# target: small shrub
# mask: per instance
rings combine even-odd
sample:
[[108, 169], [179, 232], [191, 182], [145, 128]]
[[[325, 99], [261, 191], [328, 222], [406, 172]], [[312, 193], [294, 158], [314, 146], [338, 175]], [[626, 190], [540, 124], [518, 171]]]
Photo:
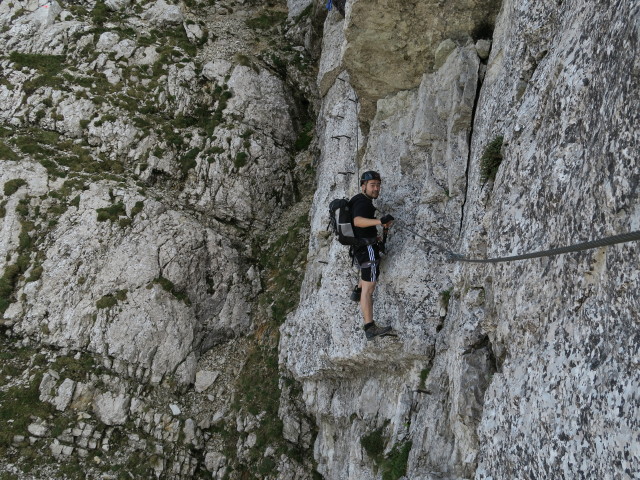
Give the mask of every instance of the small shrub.
[[190, 300], [187, 294], [183, 290], [178, 290], [176, 286], [168, 279], [162, 276], [155, 278], [153, 283], [158, 284], [166, 291], [172, 294], [176, 299], [183, 301], [187, 305], [191, 304]]
[[496, 175], [503, 158], [501, 153], [501, 149], [503, 144], [503, 136], [498, 136], [487, 145], [480, 159], [480, 177], [481, 181], [485, 182], [488, 180], [495, 180]]
[[233, 162], [235, 167], [240, 168], [246, 165], [248, 156], [249, 155], [245, 152], [238, 152]]
[[27, 185], [27, 183], [24, 179], [19, 178], [13, 179], [5, 182], [4, 187], [4, 195], [9, 196], [16, 192], [21, 186]]
[[384, 427], [380, 427], [366, 435], [361, 438], [361, 444], [367, 453], [367, 455], [378, 463], [380, 458], [381, 460], [384, 450], [384, 439], [382, 434]]
[[31, 271], [29, 276], [26, 280], [26, 282], [32, 282], [36, 281], [40, 279], [43, 272], [43, 269], [41, 265], [39, 265], [34, 267]]
[[196, 158], [202, 149], [199, 148], [193, 148], [180, 158], [180, 168], [184, 177], [188, 172], [188, 171], [196, 166]]
[[112, 307], [116, 305], [117, 304], [117, 300], [113, 296], [109, 294], [110, 295], [106, 295], [99, 299], [96, 303], [96, 307], [99, 309], [103, 309]]
[[102, 27], [108, 18], [109, 12], [107, 6], [103, 0], [97, 1], [93, 10], [92, 11], [91, 16], [93, 21], [97, 26]]
[[104, 296], [96, 302], [96, 308], [101, 309], [110, 308], [116, 305], [118, 301], [122, 301], [126, 300], [128, 291], [126, 290], [119, 290], [114, 294], [108, 294]]
[[132, 219], [143, 210], [144, 206], [144, 202], [142, 201], [137, 201], [131, 211], [131, 217]]
[[407, 442], [397, 445], [395, 445], [387, 457], [383, 462], [381, 468], [383, 472], [382, 480], [397, 480], [406, 474], [408, 459], [412, 444], [411, 442]]
[[126, 216], [126, 211], [123, 203], [122, 202], [114, 204], [109, 207], [104, 208], [100, 208], [96, 210], [98, 214], [97, 221], [102, 222], [109, 220], [113, 222], [117, 221], [121, 216]]
[[430, 368], [426, 368], [420, 371], [420, 382], [419, 387], [420, 389], [424, 389], [426, 384], [426, 379], [427, 379], [430, 372]]
[[295, 147], [296, 153], [307, 149], [311, 143], [312, 137], [311, 133], [314, 125], [313, 122], [307, 122], [302, 129], [297, 138], [294, 144], [294, 149]]
[[369, 456], [375, 463], [382, 475], [382, 480], [397, 480], [405, 475], [407, 466], [408, 457], [412, 446], [411, 442], [406, 442], [394, 446], [387, 456], [384, 455], [385, 440], [383, 436], [384, 425], [361, 438], [361, 444]]

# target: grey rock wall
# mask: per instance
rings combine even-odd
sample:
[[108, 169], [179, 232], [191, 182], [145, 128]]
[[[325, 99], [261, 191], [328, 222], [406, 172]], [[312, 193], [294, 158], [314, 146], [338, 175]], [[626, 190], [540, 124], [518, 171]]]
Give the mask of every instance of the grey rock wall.
[[[638, 133], [638, 60], [638, 6], [625, 2], [612, 2], [605, 8], [590, 2], [545, 3], [505, 2], [476, 115], [486, 120], [478, 126], [477, 148], [497, 133], [505, 134], [505, 159], [485, 209], [469, 208], [469, 222], [476, 218], [486, 227], [487, 254], [519, 252], [578, 242], [638, 229]], [[637, 242], [578, 254], [498, 266], [488, 272], [487, 285], [492, 293], [486, 297], [493, 313], [482, 322], [499, 357], [500, 368], [487, 393], [479, 433], [482, 444], [477, 478], [498, 478], [553, 475], [559, 478], [637, 478], [638, 426], [638, 344], [634, 324], [639, 314], [635, 289], [638, 285]], [[470, 190], [473, 199], [479, 192]]]
[[[16, 478], [109, 478], [119, 476], [139, 478], [240, 478], [248, 469], [267, 471], [273, 477], [309, 479], [314, 466], [308, 456], [311, 440], [294, 455], [278, 430], [277, 407], [258, 405], [237, 385], [265, 382], [278, 393], [277, 364], [265, 373], [259, 361], [248, 361], [255, 350], [267, 350], [271, 361], [278, 317], [294, 306], [295, 277], [303, 270], [304, 220], [308, 205], [302, 186], [312, 184], [299, 173], [313, 167], [312, 126], [304, 125], [315, 100], [309, 52], [317, 41], [305, 26], [313, 17], [304, 4], [288, 24], [285, 4], [250, 2], [128, 2], [88, 2], [1, 2], [0, 7], [0, 337], [3, 347], [0, 387], [1, 416], [11, 420], [0, 428], [0, 470]], [[280, 273], [281, 257], [297, 259], [299, 266]], [[43, 452], [38, 462], [30, 462], [35, 449]]]
[[[409, 83], [400, 91], [367, 89], [385, 56], [375, 49], [384, 49], [386, 37], [371, 39], [366, 30], [390, 20], [396, 13], [378, 12], [364, 2], [350, 2], [346, 20], [334, 12], [327, 17], [318, 83], [323, 100], [318, 123], [321, 151], [317, 189], [312, 208], [309, 260], [298, 309], [282, 327], [280, 361], [302, 384], [304, 402], [319, 431], [314, 450], [320, 472], [327, 478], [382, 478], [386, 465], [367, 453], [366, 440], [377, 431], [388, 457], [410, 440], [406, 479], [637, 478], [637, 430], [638, 343], [634, 328], [638, 271], [636, 243], [551, 258], [489, 266], [445, 263], [445, 254], [411, 232], [473, 257], [510, 255], [574, 243], [638, 229], [638, 29], [639, 8], [625, 1], [606, 5], [587, 2], [503, 1], [491, 42], [474, 42], [462, 34], [431, 41], [419, 75], [399, 67], [382, 69], [385, 81], [404, 75]], [[394, 325], [399, 338], [364, 341], [359, 310], [347, 297], [357, 278], [344, 249], [324, 233], [326, 208], [331, 199], [356, 194], [358, 174], [370, 168], [380, 171], [384, 180], [378, 208], [399, 218], [390, 240], [374, 302], [377, 322]], [[486, 146], [501, 135], [503, 160], [495, 180], [481, 180], [480, 165]], [[376, 103], [369, 116], [363, 114], [368, 95]], [[359, 119], [371, 119], [364, 137]], [[420, 33], [411, 30], [404, 42], [413, 41]]]
[[[144, 3], [111, 0], [74, 3], [0, 2], [0, 237], [1, 344], [0, 409], [12, 419], [0, 428], [0, 469], [15, 478], [46, 479], [75, 474], [84, 477], [310, 479], [320, 473], [325, 479], [431, 479], [638, 478], [638, 244], [630, 243], [576, 254], [491, 266], [450, 263], [440, 246], [474, 257], [516, 254], [639, 229], [638, 187], [639, 7], [625, 0], [410, 2], [347, 1], [346, 16], [324, 10], [324, 1]], [[326, 231], [328, 201], [357, 194], [359, 174], [373, 168], [384, 177], [378, 210], [396, 216], [375, 297], [375, 321], [395, 327], [399, 337], [365, 341], [359, 309], [348, 297], [358, 277], [345, 251]], [[503, 159], [494, 181], [481, 178], [481, 159], [488, 145], [501, 136]]]

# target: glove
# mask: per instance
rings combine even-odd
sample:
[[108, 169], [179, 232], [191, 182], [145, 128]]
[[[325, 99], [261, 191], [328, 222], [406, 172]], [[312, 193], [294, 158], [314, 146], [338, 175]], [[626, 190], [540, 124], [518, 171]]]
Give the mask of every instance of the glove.
[[381, 222], [383, 225], [395, 220], [393, 216], [389, 214], [387, 214], [381, 218]]

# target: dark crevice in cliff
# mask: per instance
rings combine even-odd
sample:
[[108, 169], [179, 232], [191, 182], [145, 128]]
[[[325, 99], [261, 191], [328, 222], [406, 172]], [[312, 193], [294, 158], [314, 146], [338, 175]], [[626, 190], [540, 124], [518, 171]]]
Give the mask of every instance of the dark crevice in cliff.
[[473, 105], [470, 124], [470, 128], [468, 136], [468, 154], [467, 163], [465, 171], [465, 193], [461, 208], [461, 213], [458, 237], [461, 235], [464, 223], [464, 214], [468, 196], [469, 180], [469, 173], [472, 155], [472, 145], [476, 112], [477, 107], [479, 100], [482, 85], [483, 77], [480, 73], [484, 63], [480, 63], [478, 67], [478, 75], [476, 93]]

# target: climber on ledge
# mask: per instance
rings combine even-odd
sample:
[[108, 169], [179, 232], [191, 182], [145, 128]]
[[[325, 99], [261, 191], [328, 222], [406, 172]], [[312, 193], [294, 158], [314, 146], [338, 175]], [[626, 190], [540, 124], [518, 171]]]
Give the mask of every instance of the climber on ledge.
[[381, 178], [379, 173], [374, 171], [367, 171], [362, 174], [360, 181], [361, 192], [353, 197], [350, 201], [355, 237], [367, 240], [367, 245], [354, 248], [354, 258], [361, 270], [361, 277], [351, 296], [352, 301], [359, 301], [364, 319], [364, 329], [367, 340], [371, 340], [377, 336], [393, 335], [391, 326], [381, 327], [376, 325], [373, 319], [373, 295], [379, 275], [380, 249], [381, 239], [378, 235], [377, 226], [381, 225], [386, 233], [393, 223], [394, 218], [390, 215], [386, 215], [379, 219], [375, 218], [375, 208], [371, 202], [379, 197], [381, 185]]

